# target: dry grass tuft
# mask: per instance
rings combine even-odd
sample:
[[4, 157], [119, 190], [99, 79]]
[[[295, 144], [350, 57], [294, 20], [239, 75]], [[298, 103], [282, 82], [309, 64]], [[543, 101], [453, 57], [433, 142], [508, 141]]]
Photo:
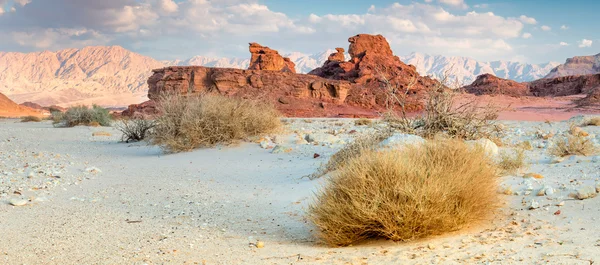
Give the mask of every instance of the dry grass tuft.
[[130, 119], [123, 119], [115, 123], [114, 127], [122, 132], [121, 141], [128, 143], [134, 141], [141, 141], [145, 139], [151, 134], [152, 130], [157, 124], [152, 120], [137, 117]]
[[451, 140], [442, 141], [438, 140], [421, 145], [407, 146], [403, 150], [365, 151], [359, 156], [351, 159], [333, 176], [329, 178], [327, 182], [317, 195], [315, 202], [309, 206], [309, 218], [317, 227], [317, 236], [330, 246], [346, 246], [370, 238], [386, 238], [396, 241], [407, 241], [456, 230], [475, 221], [484, 219], [498, 207], [497, 168], [482, 149], [471, 149], [461, 141]]
[[500, 160], [497, 165], [502, 172], [502, 174], [512, 174], [516, 173], [519, 169], [524, 168], [527, 164], [525, 160], [525, 149], [517, 149], [510, 151], [503, 151], [499, 153]]
[[373, 123], [372, 120], [365, 118], [359, 118], [359, 119], [354, 121], [355, 125], [358, 126], [367, 126], [372, 124]]
[[151, 139], [153, 143], [160, 146], [168, 152], [190, 151], [197, 148], [206, 147], [211, 147], [217, 144], [227, 144], [246, 139], [252, 136], [257, 136], [274, 132], [281, 127], [280, 114], [271, 104], [254, 101], [208, 94], [197, 97], [188, 97], [180, 95], [163, 95], [158, 102], [158, 110], [161, 114], [157, 119]]
[[21, 118], [21, 122], [40, 122], [43, 120], [39, 117], [35, 116], [26, 116]]
[[594, 117], [592, 118], [586, 122], [584, 126], [600, 126], [600, 117]]
[[517, 143], [517, 147], [522, 149], [525, 150], [533, 150], [533, 147], [530, 141], [524, 141], [522, 142], [518, 144]]
[[554, 141], [552, 146], [548, 149], [550, 154], [556, 156], [562, 157], [572, 155], [580, 155], [587, 156], [595, 154], [599, 150], [590, 139], [579, 135], [567, 135], [566, 137], [562, 137], [558, 138]]
[[350, 160], [359, 156], [366, 151], [375, 150], [381, 142], [392, 135], [392, 131], [377, 131], [379, 132], [366, 134], [359, 136], [352, 142], [346, 145], [333, 155], [331, 157], [326, 164], [321, 165], [318, 171], [307, 177], [312, 180], [323, 176], [328, 173], [339, 169], [346, 165]]

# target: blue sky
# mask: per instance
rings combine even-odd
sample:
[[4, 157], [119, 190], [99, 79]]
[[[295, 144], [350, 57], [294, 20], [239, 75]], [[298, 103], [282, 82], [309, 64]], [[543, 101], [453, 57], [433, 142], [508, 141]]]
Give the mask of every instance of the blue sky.
[[248, 58], [247, 42], [258, 42], [285, 53], [290, 52], [315, 53], [337, 47], [348, 48], [347, 38], [358, 33], [382, 34], [386, 37], [397, 55], [405, 55], [411, 52], [470, 57], [483, 61], [512, 60], [534, 63], [553, 61], [563, 62], [568, 56], [600, 54], [600, 32], [595, 21], [600, 5], [600, 1], [550, 1], [526, 0], [512, 1], [430, 0], [398, 1], [376, 0], [305, 0], [299, 1], [273, 0], [12, 0], [0, 0], [0, 51], [28, 52], [82, 47], [88, 45], [117, 45], [159, 59], [184, 59], [197, 55]]

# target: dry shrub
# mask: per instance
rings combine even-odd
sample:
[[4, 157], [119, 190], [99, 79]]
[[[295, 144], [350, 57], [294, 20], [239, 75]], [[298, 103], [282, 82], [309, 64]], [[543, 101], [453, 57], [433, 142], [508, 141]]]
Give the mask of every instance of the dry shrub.
[[346, 165], [351, 159], [361, 156], [361, 154], [367, 151], [375, 150], [382, 141], [388, 138], [392, 135], [392, 131], [378, 131], [375, 133], [371, 133], [358, 136], [354, 141], [346, 145], [333, 155], [331, 157], [326, 164], [323, 164], [314, 174], [307, 176], [312, 180], [323, 176], [328, 173], [339, 169]]
[[58, 111], [52, 112], [52, 116], [53, 124], [57, 127], [73, 127], [78, 125], [95, 126], [110, 126], [111, 118], [108, 110], [93, 104], [93, 108], [89, 108], [86, 106], [77, 106], [69, 108], [66, 112], [63, 113]]
[[208, 94], [197, 97], [165, 94], [159, 100], [157, 106], [158, 112], [163, 114], [158, 116], [151, 139], [153, 143], [160, 146], [168, 152], [175, 152], [188, 151], [203, 147], [211, 147], [217, 144], [228, 144], [254, 136], [275, 132], [281, 125], [279, 112], [270, 104], [254, 101]]
[[26, 116], [21, 118], [21, 122], [40, 122], [43, 120], [39, 117], [35, 116]]
[[517, 150], [505, 151], [500, 152], [499, 156], [500, 160], [499, 159], [498, 166], [500, 170], [502, 170], [502, 174], [514, 174], [520, 169], [526, 166], [525, 155], [525, 149], [515, 149]]
[[157, 124], [152, 120], [146, 119], [139, 117], [135, 117], [131, 119], [122, 119], [115, 123], [114, 127], [122, 132], [121, 141], [128, 143], [132, 141], [141, 141], [145, 139], [149, 136], [152, 130]]
[[359, 119], [354, 121], [355, 125], [358, 126], [367, 126], [372, 124], [372, 120], [365, 118], [359, 118]]
[[460, 140], [437, 140], [418, 145], [407, 146], [400, 150], [389, 149], [382, 151], [367, 150], [359, 156], [351, 159], [334, 175], [329, 177], [323, 188], [317, 193], [315, 201], [309, 206], [309, 218], [317, 228], [317, 236], [330, 246], [346, 246], [370, 238], [386, 238], [396, 241], [406, 241], [456, 230], [472, 222], [484, 219], [497, 208], [499, 199], [497, 193], [497, 168], [483, 150], [470, 148]]
[[592, 118], [586, 122], [584, 126], [600, 126], [600, 117], [594, 117]]
[[533, 150], [533, 147], [530, 141], [524, 141], [522, 142], [518, 144], [517, 143], [517, 147], [522, 149], [525, 150]]
[[590, 139], [582, 136], [576, 135], [568, 135], [566, 136], [560, 137], [554, 140], [553, 145], [548, 149], [550, 154], [556, 156], [562, 157], [572, 155], [580, 155], [587, 156], [595, 154], [599, 150]]
[[[444, 77], [440, 84], [429, 91], [425, 105], [424, 114], [419, 117], [409, 119], [404, 108], [406, 96], [398, 96], [392, 92], [388, 92], [388, 97], [394, 99], [401, 108], [400, 116], [390, 108], [384, 116], [384, 121], [391, 127], [406, 133], [419, 135], [426, 138], [431, 138], [438, 134], [442, 133], [454, 138], [469, 140], [498, 137], [502, 134], [501, 128], [495, 124], [495, 120], [498, 116], [500, 109], [490, 104], [482, 106], [475, 100], [468, 101], [464, 103], [457, 103], [457, 97], [460, 91], [448, 89], [443, 83], [447, 80]], [[406, 87], [405, 93], [409, 93], [410, 87], [415, 84], [411, 82]], [[397, 89], [389, 88], [385, 91], [396, 91]], [[388, 81], [386, 87], [392, 86]]]

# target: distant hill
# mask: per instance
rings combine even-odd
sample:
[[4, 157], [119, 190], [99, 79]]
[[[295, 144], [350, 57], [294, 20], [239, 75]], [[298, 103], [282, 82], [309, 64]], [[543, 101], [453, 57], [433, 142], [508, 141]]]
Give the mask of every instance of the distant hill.
[[41, 112], [28, 107], [22, 106], [17, 104], [1, 93], [0, 94], [0, 117], [18, 117], [31, 115], [36, 116], [42, 116]]
[[558, 66], [551, 70], [549, 74], [544, 77], [549, 78], [553, 78], [562, 76], [581, 75], [595, 74], [600, 73], [600, 52], [599, 54], [590, 56], [577, 56], [572, 58], [568, 58], [565, 63]]

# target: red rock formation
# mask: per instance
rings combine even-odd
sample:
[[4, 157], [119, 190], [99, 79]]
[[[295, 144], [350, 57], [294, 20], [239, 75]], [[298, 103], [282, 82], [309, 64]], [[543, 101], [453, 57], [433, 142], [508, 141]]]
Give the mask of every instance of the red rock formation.
[[121, 113], [122, 116], [131, 117], [142, 117], [151, 116], [157, 114], [156, 102], [154, 100], [150, 100], [139, 104], [133, 104], [128, 106], [128, 108]]
[[249, 70], [267, 70], [287, 72], [296, 73], [295, 69], [295, 65], [290, 59], [286, 57], [282, 57], [277, 51], [261, 45], [257, 43], [250, 43], [249, 50], [251, 54], [251, 59], [250, 63]]
[[600, 86], [597, 86], [589, 92], [587, 96], [579, 101], [578, 104], [579, 107], [593, 107], [600, 108]]
[[19, 117], [31, 115], [40, 117], [42, 114], [40, 111], [24, 106], [17, 104], [7, 97], [4, 94], [0, 93], [0, 117]]
[[415, 94], [417, 98], [422, 98], [421, 92], [427, 90], [439, 84], [438, 82], [427, 77], [421, 77], [414, 66], [404, 64], [397, 56], [394, 56], [387, 40], [381, 35], [377, 35], [359, 34], [348, 39], [350, 43], [349, 52], [351, 58], [349, 62], [341, 61], [328, 60], [323, 66], [312, 71], [309, 74], [331, 79], [340, 80], [346, 80], [369, 87], [372, 90], [380, 89], [389, 82], [396, 90], [401, 91], [409, 90], [410, 94]]
[[329, 58], [328, 56], [328, 61], [334, 61], [341, 62], [345, 61], [345, 50], [342, 48], [337, 47], [336, 50], [338, 52], [330, 54]]
[[[313, 71], [308, 75], [294, 73], [292, 65], [275, 51], [254, 43], [249, 44], [252, 56], [250, 70], [198, 67], [170, 67], [153, 70], [153, 74], [148, 80], [149, 89], [148, 96], [151, 100], [156, 100], [160, 93], [171, 92], [189, 95], [196, 95], [204, 93], [218, 93], [223, 95], [270, 101], [286, 115], [300, 117], [374, 116], [376, 112], [386, 111], [389, 105], [398, 105], [388, 93], [409, 93], [405, 107], [408, 112], [422, 109], [423, 91], [439, 85], [439, 83], [427, 77], [420, 77], [414, 67], [402, 63], [392, 52], [386, 40], [380, 35], [375, 36], [362, 34], [350, 38], [350, 54], [352, 58], [350, 62], [344, 62], [344, 49], [338, 48], [336, 53], [331, 54], [324, 66]], [[125, 114], [131, 115], [139, 110], [152, 110], [152, 108], [132, 104]]]
[[600, 74], [593, 75], [568, 76], [540, 79], [529, 83], [529, 89], [531, 94], [535, 96], [563, 96], [587, 93], [596, 87], [600, 85]]
[[529, 89], [526, 83], [521, 83], [511, 80], [499, 78], [491, 74], [484, 74], [479, 76], [478, 76], [476, 80], [470, 85], [463, 87], [466, 92], [478, 95], [506, 95], [516, 97], [525, 96], [529, 94]]

